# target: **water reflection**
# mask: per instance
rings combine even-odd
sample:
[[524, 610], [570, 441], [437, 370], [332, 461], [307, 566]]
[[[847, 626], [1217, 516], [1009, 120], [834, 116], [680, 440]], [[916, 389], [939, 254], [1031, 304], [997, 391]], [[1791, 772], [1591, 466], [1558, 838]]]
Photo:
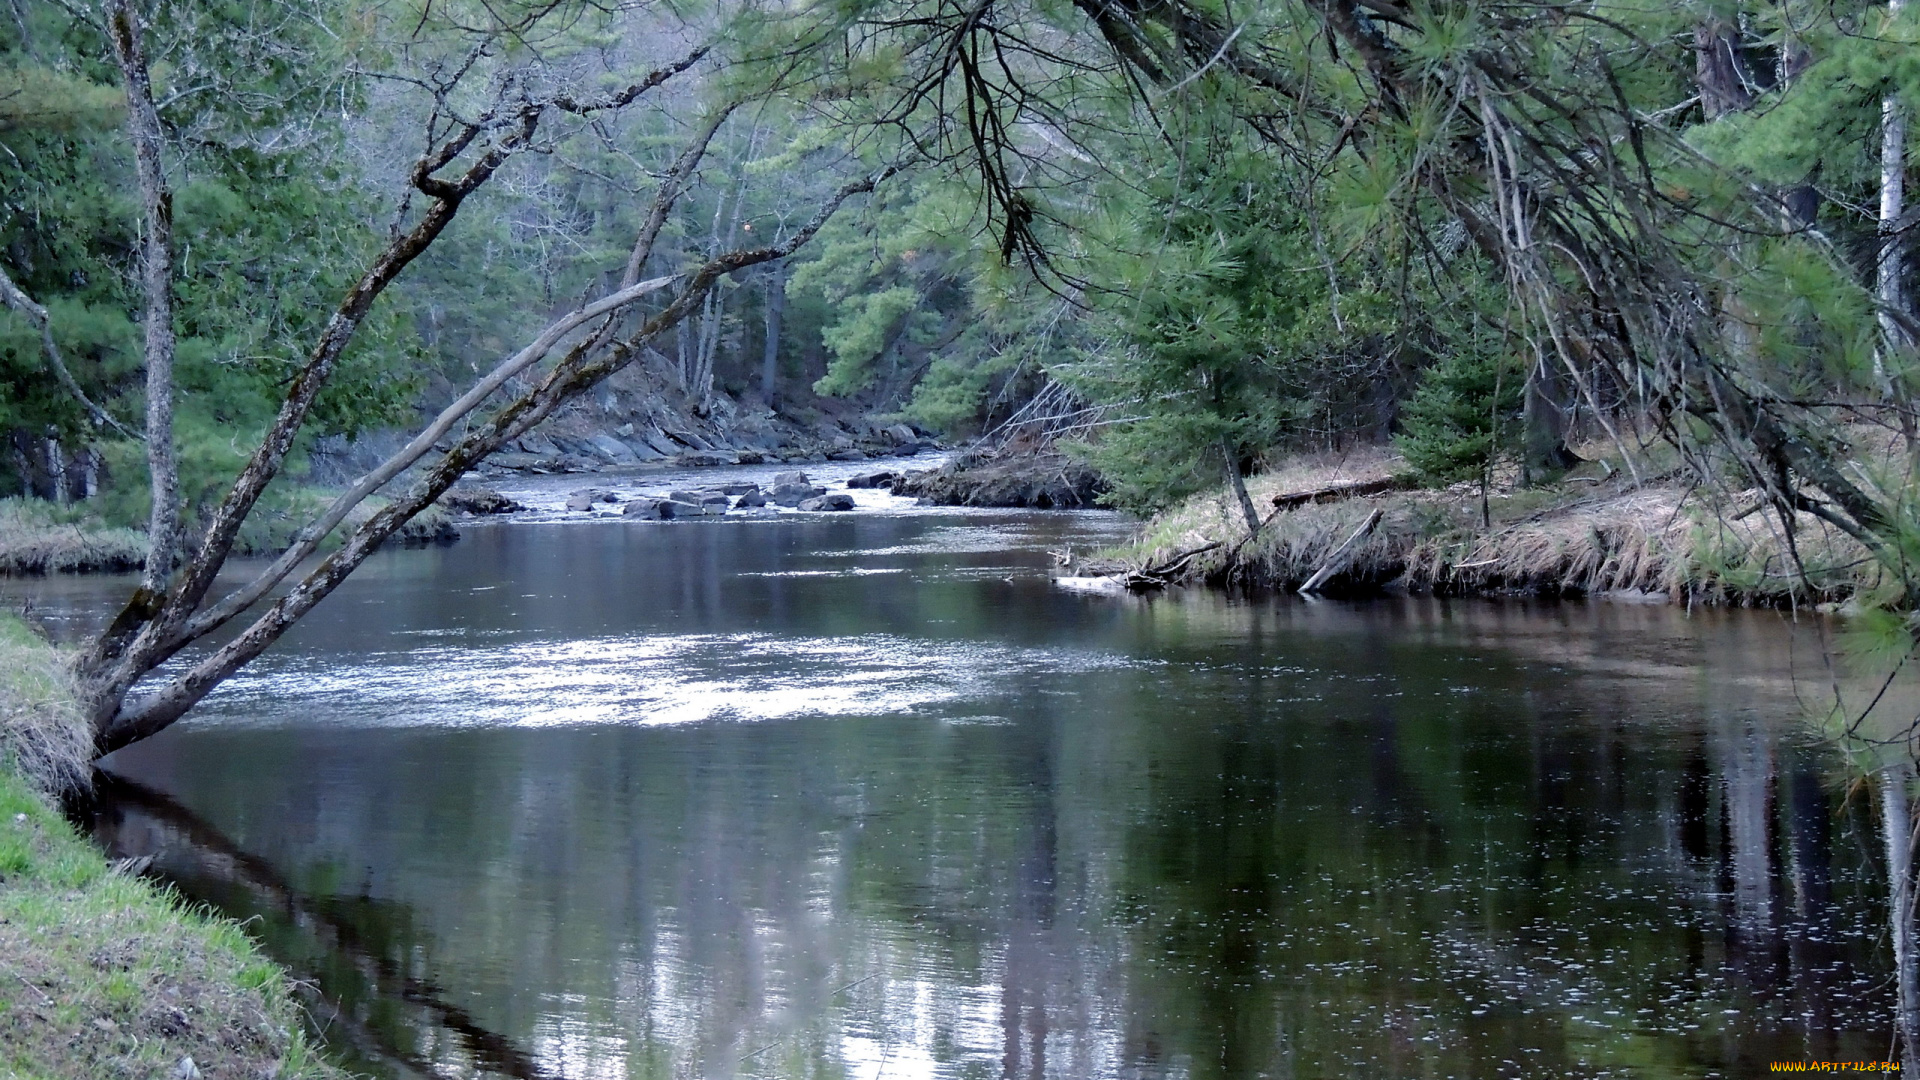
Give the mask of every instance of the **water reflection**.
[[1648, 608], [1397, 601], [1345, 606], [1178, 595], [1148, 602], [1057, 591], [1044, 581], [1045, 547], [1091, 543], [1089, 519], [1009, 519], [998, 550], [968, 541], [980, 519], [914, 518], [650, 530], [613, 526], [483, 531], [449, 550], [392, 554], [198, 721], [116, 756], [99, 835], [120, 852], [149, 854], [182, 889], [243, 917], [332, 1003], [331, 1031], [371, 1067], [394, 1075], [601, 1077], [1731, 1076], [1765, 1071], [1768, 1060], [1877, 1060], [1889, 1037], [1888, 961], [1870, 823], [1828, 787], [1825, 760], [1796, 735], [1790, 671], [1801, 646], [1780, 618]]

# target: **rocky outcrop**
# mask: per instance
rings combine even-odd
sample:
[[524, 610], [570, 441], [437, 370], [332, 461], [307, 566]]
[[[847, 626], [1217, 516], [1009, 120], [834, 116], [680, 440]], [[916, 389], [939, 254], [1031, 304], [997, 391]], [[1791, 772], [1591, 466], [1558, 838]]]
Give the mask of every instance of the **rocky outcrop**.
[[924, 502], [939, 505], [1049, 509], [1091, 508], [1107, 489], [1106, 481], [1089, 466], [1049, 447], [1037, 450], [1004, 451], [992, 454], [969, 454], [958, 457], [939, 469], [907, 474], [892, 485], [895, 495], [916, 495]]
[[527, 507], [493, 489], [474, 487], [455, 487], [442, 495], [439, 501], [449, 512], [477, 516], [483, 516], [524, 511]]

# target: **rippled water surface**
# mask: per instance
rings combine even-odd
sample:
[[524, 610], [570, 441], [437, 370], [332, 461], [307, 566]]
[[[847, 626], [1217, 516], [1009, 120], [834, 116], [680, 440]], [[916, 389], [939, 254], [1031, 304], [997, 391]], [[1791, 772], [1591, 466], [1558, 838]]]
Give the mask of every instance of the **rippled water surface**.
[[[1357, 604], [1179, 594], [1148, 600], [1072, 591], [1050, 583], [1048, 548], [1098, 546], [1118, 532], [1102, 515], [856, 513], [811, 519], [669, 523], [551, 521], [476, 527], [451, 548], [382, 553], [279, 647], [171, 732], [115, 756], [99, 837], [238, 918], [325, 997], [312, 1006], [329, 1039], [363, 1068], [401, 1077], [1730, 1077], [1763, 1074], [1770, 1060], [1879, 1060], [1889, 1043], [1887, 969], [1870, 825], [1837, 789], [1838, 770], [1799, 733], [1792, 671], [1817, 672], [1818, 648], [1770, 613], [1688, 613], [1663, 607], [1386, 600]], [[34, 585], [41, 614], [70, 627], [98, 617], [114, 586], [97, 580]]]

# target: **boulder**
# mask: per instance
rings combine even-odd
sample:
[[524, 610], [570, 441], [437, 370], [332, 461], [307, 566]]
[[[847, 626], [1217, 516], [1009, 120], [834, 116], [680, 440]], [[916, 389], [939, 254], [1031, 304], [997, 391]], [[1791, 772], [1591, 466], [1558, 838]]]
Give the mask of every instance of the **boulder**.
[[687, 518], [704, 516], [708, 513], [704, 506], [698, 503], [691, 503], [678, 500], [668, 500], [663, 505], [663, 517], [676, 518]]
[[917, 443], [918, 438], [912, 427], [905, 424], [898, 424], [885, 429], [884, 433], [897, 444], [904, 445]]
[[847, 480], [846, 486], [851, 489], [866, 489], [886, 487], [892, 484], [897, 478], [897, 474], [890, 471], [880, 471], [872, 473], [856, 475]]
[[645, 520], [660, 520], [671, 516], [671, 510], [666, 508], [668, 504], [659, 499], [640, 497], [628, 501], [622, 509], [623, 516]]
[[440, 500], [450, 511], [475, 515], [488, 515], [524, 511], [526, 507], [494, 490], [483, 488], [454, 488], [444, 493]]
[[735, 509], [744, 509], [764, 507], [768, 502], [768, 497], [756, 487], [740, 494], [734, 505]]
[[851, 496], [841, 493], [834, 493], [817, 496], [803, 500], [797, 505], [799, 510], [812, 512], [849, 511], [853, 509], [855, 504]]
[[577, 494], [570, 497], [566, 504], [566, 509], [570, 511], [590, 511], [595, 501], [590, 494]]
[[755, 483], [748, 481], [735, 481], [722, 485], [718, 490], [729, 496], [738, 496], [759, 490], [759, 486]]
[[715, 513], [724, 514], [730, 506], [730, 499], [726, 494], [717, 492], [708, 492], [702, 494], [699, 501], [702, 506], [709, 513]]
[[680, 454], [676, 459], [677, 464], [688, 467], [703, 467], [733, 464], [736, 460], [735, 456], [708, 451], [696, 451]]
[[772, 480], [773, 487], [777, 488], [784, 485], [792, 485], [809, 486], [811, 482], [807, 474], [800, 471], [788, 471], [775, 474]]
[[824, 490], [805, 484], [786, 483], [777, 485], [768, 494], [768, 499], [781, 506], [792, 507], [797, 506], [802, 502], [825, 494]]
[[759, 465], [765, 461], [765, 456], [761, 451], [750, 449], [743, 449], [737, 452], [737, 462], [742, 465]]
[[828, 460], [844, 462], [855, 462], [868, 460], [868, 456], [863, 452], [857, 449], [846, 449], [832, 452], [828, 456]]

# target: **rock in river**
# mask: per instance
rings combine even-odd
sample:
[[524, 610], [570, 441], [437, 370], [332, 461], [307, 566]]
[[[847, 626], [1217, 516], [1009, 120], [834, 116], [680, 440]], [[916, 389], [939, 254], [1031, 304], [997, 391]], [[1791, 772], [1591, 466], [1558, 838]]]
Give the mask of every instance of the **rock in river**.
[[855, 504], [851, 496], [839, 493], [834, 493], [805, 499], [798, 504], [798, 509], [804, 511], [851, 511]]
[[771, 501], [781, 506], [794, 507], [805, 501], [825, 494], [824, 490], [804, 484], [782, 483], [772, 489], [767, 495]]
[[667, 508], [668, 504], [664, 500], [642, 497], [629, 500], [622, 509], [623, 516], [637, 518], [644, 520], [660, 520], [671, 516], [671, 510]]
[[880, 471], [873, 473], [853, 476], [847, 480], [846, 486], [851, 489], [864, 489], [885, 487], [890, 485], [898, 478], [896, 473], [889, 471]]
[[750, 487], [749, 489], [741, 493], [734, 505], [736, 509], [744, 509], [764, 507], [768, 502], [768, 497], [756, 487]]
[[528, 508], [494, 490], [484, 488], [454, 488], [442, 495], [440, 500], [449, 510], [460, 513], [476, 515], [488, 515], [523, 511]]

